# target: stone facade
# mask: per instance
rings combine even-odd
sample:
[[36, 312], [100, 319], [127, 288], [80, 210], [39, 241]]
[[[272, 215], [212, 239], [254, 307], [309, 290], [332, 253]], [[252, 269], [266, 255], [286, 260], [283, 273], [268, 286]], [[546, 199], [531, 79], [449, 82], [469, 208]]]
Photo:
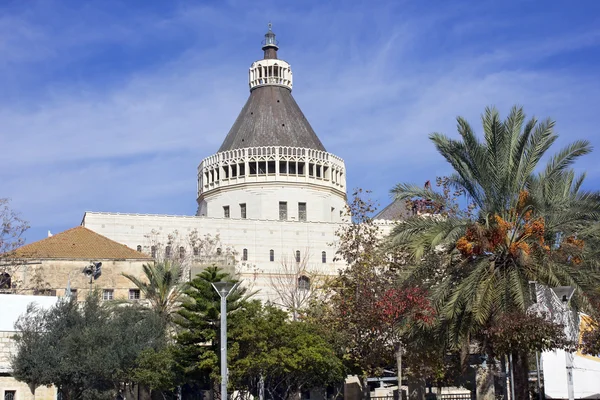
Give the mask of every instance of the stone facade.
[[[130, 289], [136, 289], [135, 285], [121, 274], [126, 273], [138, 277], [143, 278], [142, 264], [149, 261], [135, 260], [94, 259], [95, 262], [102, 262], [102, 275], [97, 279], [92, 279], [91, 286], [89, 277], [82, 272], [84, 268], [90, 264], [90, 260], [82, 259], [42, 259], [40, 260], [32, 260], [35, 264], [22, 265], [15, 269], [13, 277], [19, 284], [16, 292], [22, 294], [31, 294], [40, 293], [57, 296], [64, 296], [69, 280], [71, 290], [75, 292], [80, 299], [85, 298], [91, 289], [103, 292], [112, 291], [112, 299], [128, 299]], [[111, 296], [108, 292], [103, 296]]]

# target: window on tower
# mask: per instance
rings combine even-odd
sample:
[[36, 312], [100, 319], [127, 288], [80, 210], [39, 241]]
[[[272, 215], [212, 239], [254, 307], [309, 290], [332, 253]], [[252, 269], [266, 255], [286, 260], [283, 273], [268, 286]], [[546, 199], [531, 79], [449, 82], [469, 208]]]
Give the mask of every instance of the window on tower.
[[322, 253], [322, 263], [326, 263], [327, 261], [326, 253], [324, 250]]
[[287, 174], [287, 162], [285, 161], [280, 161], [279, 164], [279, 173], [282, 174]]
[[241, 204], [240, 205], [240, 215], [242, 219], [246, 219], [247, 218], [246, 209], [246, 205], [247, 204], [243, 203]]
[[270, 262], [274, 262], [274, 251], [272, 248], [269, 253], [270, 261]]
[[242, 261], [247, 261], [248, 259], [248, 251], [247, 249], [243, 249], [242, 257]]
[[298, 249], [295, 253], [295, 260], [298, 264], [300, 262], [301, 258], [301, 254], [299, 250]]
[[287, 202], [279, 202], [279, 219], [282, 220], [287, 220], [288, 217], [287, 212]]
[[224, 216], [224, 218], [230, 218], [230, 207], [228, 206], [223, 206]]
[[298, 220], [301, 221], [306, 221], [307, 219], [307, 211], [306, 204], [305, 202], [301, 202], [299, 203], [298, 204]]

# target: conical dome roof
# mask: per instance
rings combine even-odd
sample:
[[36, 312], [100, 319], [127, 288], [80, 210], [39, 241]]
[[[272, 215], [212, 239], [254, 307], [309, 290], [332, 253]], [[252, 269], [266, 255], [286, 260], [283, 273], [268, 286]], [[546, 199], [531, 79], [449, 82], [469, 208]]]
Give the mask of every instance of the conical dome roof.
[[291, 66], [286, 62], [277, 58], [277, 41], [269, 23], [269, 30], [265, 36], [264, 58], [252, 64], [249, 75], [250, 96], [220, 148], [219, 152], [242, 148], [266, 146], [280, 146], [299, 147], [327, 151], [317, 136], [291, 94], [292, 82], [292, 75]]
[[280, 146], [301, 147], [325, 151], [325, 148], [310, 125], [308, 121], [293, 98], [289, 89], [284, 87], [266, 85], [252, 89], [250, 96], [220, 148], [218, 152], [241, 148], [265, 146]]

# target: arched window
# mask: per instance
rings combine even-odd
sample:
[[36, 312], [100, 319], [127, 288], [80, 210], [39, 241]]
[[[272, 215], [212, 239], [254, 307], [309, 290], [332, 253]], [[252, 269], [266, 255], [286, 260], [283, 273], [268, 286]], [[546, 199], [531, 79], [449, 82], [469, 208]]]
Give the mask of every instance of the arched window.
[[221, 256], [220, 255], [222, 254], [222, 250], [221, 248], [217, 248], [216, 251], [217, 255]]
[[171, 246], [166, 246], [165, 249], [165, 257], [167, 257], [167, 258], [171, 256]]
[[326, 259], [326, 252], [324, 251], [322, 251], [322, 263], [326, 263], [327, 262]]
[[272, 248], [269, 253], [270, 261], [270, 262], [274, 262], [274, 251]]
[[179, 258], [182, 259], [185, 257], [185, 248], [182, 246], [180, 246], [179, 249]]
[[156, 246], [151, 246], [151, 257], [155, 258], [156, 256]]
[[298, 278], [298, 289], [301, 290], [309, 290], [310, 288], [310, 279], [306, 276], [303, 275]]
[[298, 249], [295, 253], [295, 259], [298, 264], [300, 261], [300, 252]]
[[244, 248], [243, 251], [242, 259], [243, 261], [247, 261], [248, 259], [248, 250]]
[[141, 245], [137, 245], [137, 250], [138, 252], [142, 252], [142, 246]]
[[12, 287], [11, 276], [9, 273], [5, 272], [4, 273], [0, 273], [0, 289], [9, 289]]
[[196, 247], [193, 247], [193, 254], [194, 256], [198, 256], [199, 254], [199, 249], [196, 245]]

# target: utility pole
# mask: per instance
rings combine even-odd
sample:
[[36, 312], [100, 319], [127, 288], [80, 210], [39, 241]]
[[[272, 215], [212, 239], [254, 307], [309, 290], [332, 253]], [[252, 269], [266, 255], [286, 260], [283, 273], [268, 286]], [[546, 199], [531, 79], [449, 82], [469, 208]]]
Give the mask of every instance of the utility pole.
[[[570, 321], [569, 310], [569, 303], [574, 293], [574, 288], [570, 286], [561, 286], [559, 287], [552, 288], [552, 290], [562, 305], [561, 315], [564, 325], [566, 328], [567, 339], [573, 339]], [[569, 400], [575, 400], [573, 378], [573, 353], [565, 350], [565, 360], [567, 379], [567, 392]]]

